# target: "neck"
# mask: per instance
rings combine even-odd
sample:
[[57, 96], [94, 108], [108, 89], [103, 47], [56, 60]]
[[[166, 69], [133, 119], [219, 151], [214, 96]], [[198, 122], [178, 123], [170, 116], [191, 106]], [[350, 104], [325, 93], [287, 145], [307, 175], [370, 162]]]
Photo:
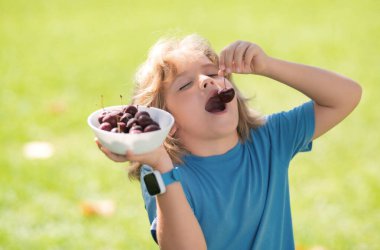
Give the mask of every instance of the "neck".
[[190, 137], [184, 138], [182, 136], [182, 141], [186, 149], [194, 155], [204, 157], [223, 154], [233, 148], [238, 143], [239, 139], [237, 132], [232, 134], [231, 134], [224, 137], [212, 139], [208, 138], [203, 140], [198, 138], [194, 139], [194, 137]]

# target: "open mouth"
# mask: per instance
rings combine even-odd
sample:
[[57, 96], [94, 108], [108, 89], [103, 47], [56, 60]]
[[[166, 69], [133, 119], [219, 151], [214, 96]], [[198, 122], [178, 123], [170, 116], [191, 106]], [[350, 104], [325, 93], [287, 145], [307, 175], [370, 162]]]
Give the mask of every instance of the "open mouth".
[[220, 112], [225, 110], [226, 106], [227, 105], [223, 102], [221, 100], [218, 95], [216, 95], [212, 97], [207, 101], [205, 108], [206, 111], [212, 113]]
[[205, 110], [211, 113], [214, 113], [224, 111], [226, 108], [226, 103], [231, 102], [235, 95], [235, 92], [233, 88], [225, 89], [227, 88], [225, 88], [214, 93], [211, 98], [207, 101], [205, 108]]

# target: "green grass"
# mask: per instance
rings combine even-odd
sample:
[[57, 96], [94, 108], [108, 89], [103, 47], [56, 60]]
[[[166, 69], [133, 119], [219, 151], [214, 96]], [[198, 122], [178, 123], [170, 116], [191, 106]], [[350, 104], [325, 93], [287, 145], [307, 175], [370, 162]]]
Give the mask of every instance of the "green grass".
[[[121, 93], [127, 101], [131, 97], [134, 71], [144, 59], [150, 46], [162, 35], [169, 33], [185, 34], [195, 32], [208, 38], [218, 52], [233, 40], [249, 40], [259, 44], [272, 56], [331, 69], [356, 80], [362, 85], [364, 92], [361, 104], [349, 118], [314, 143], [314, 150], [307, 154], [301, 154], [293, 161], [290, 172], [293, 216], [296, 245], [303, 249], [322, 246], [326, 249], [378, 249], [380, 245], [379, 183], [380, 113], [377, 102], [380, 91], [379, 62], [380, 35], [379, 3], [375, 1], [319, 1], [315, 3], [300, 0], [282, 1], [197, 1], [172, 3], [171, 1], [44, 1], [0, 0], [0, 193], [0, 249], [158, 249], [150, 238], [148, 221], [137, 182], [129, 183], [124, 168], [126, 164], [112, 163], [98, 151], [93, 141], [93, 135], [86, 123], [87, 115], [99, 107], [99, 95], [104, 94], [106, 105], [118, 104]], [[256, 96], [251, 105], [265, 114], [288, 109], [306, 100], [304, 96], [276, 82], [258, 76], [236, 76], [236, 81], [241, 90], [249, 96]], [[116, 212], [110, 217], [84, 217], [79, 210], [81, 202], [89, 199], [112, 199], [116, 205]], [[30, 160], [21, 155], [24, 143], [37, 140], [51, 142], [55, 148], [55, 156], [45, 160]]]

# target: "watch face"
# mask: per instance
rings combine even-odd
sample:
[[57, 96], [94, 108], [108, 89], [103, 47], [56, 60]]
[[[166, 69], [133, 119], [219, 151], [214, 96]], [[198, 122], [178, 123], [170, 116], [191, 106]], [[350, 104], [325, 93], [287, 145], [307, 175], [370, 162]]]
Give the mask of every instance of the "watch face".
[[152, 196], [159, 194], [160, 194], [161, 191], [158, 183], [154, 174], [152, 173], [146, 174], [143, 178], [149, 194]]

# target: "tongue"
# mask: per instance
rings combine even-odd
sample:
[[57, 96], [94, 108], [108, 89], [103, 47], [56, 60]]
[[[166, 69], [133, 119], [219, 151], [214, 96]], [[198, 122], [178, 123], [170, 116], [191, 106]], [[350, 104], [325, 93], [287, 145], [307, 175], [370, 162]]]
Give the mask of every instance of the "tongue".
[[212, 113], [223, 111], [225, 108], [225, 103], [222, 102], [218, 96], [213, 96], [215, 97], [210, 98], [208, 102], [206, 103], [205, 110]]

